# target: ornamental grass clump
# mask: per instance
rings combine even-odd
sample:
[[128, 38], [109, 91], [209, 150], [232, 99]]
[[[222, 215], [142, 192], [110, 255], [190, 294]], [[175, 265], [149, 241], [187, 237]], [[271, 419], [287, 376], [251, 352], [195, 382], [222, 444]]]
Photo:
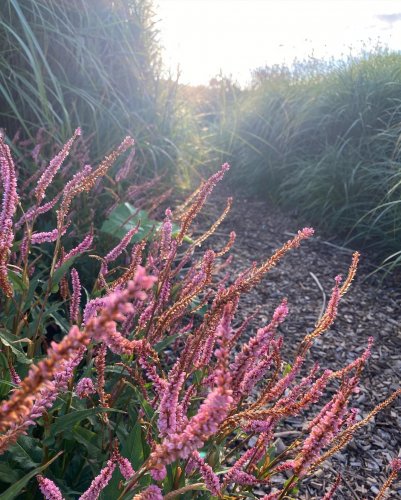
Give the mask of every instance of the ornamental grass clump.
[[[191, 227], [217, 182], [221, 181], [229, 167], [226, 163], [175, 211], [166, 209], [164, 221], [144, 238], [135, 241], [141, 222], [101, 256], [95, 253], [99, 239], [95, 228], [73, 247], [67, 243], [71, 235], [75, 200], [98, 186], [116, 159], [134, 144], [129, 137], [96, 168], [84, 166], [49, 203], [45, 195], [79, 133], [79, 129], [44, 170], [35, 187], [32, 206], [23, 206], [19, 201], [16, 169], [10, 151], [3, 138], [0, 142], [2, 194], [0, 256], [2, 375], [0, 413], [0, 485], [7, 498], [24, 497], [25, 491], [49, 500], [66, 498], [97, 499], [254, 498], [253, 490], [263, 491], [265, 500], [296, 498], [299, 483], [350, 441], [356, 432], [401, 393], [398, 389], [367, 415], [359, 417], [352, 401], [374, 342], [369, 339], [364, 353], [337, 371], [326, 370], [313, 360], [312, 345], [334, 323], [342, 297], [348, 291], [357, 270], [359, 255], [355, 252], [346, 277], [336, 276], [326, 311], [300, 344], [294, 360], [284, 363], [281, 325], [292, 313], [285, 297], [278, 303], [270, 321], [249, 335], [249, 317], [238, 326], [235, 321], [242, 295], [255, 287], [282, 258], [314, 235], [312, 228], [304, 228], [262, 263], [257, 263], [228, 280], [220, 273], [229, 263], [227, 255], [236, 237], [232, 232], [224, 248], [202, 250], [198, 248], [212, 235], [229, 210], [231, 199], [217, 221], [198, 239], [191, 238]], [[300, 415], [305, 419], [304, 431], [281, 451], [275, 448], [275, 432], [288, 418]], [[48, 210], [55, 210], [54, 225], [46, 232], [36, 232], [36, 222]], [[391, 473], [376, 498], [382, 498], [401, 467], [394, 459]], [[98, 269], [88, 282], [81, 279], [82, 269], [94, 260]], [[332, 498], [341, 481], [340, 475], [323, 495], [326, 500]]]

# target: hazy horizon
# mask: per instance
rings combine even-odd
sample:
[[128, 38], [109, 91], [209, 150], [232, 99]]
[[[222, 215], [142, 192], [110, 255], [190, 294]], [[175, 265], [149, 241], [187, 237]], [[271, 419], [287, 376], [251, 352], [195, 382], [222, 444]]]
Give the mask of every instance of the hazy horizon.
[[251, 70], [268, 65], [284, 63], [291, 64], [295, 58], [302, 60], [312, 55], [318, 58], [340, 58], [350, 52], [350, 46], [356, 53], [365, 46], [379, 45], [395, 50], [401, 50], [401, 3], [394, 0], [371, 1], [367, 0], [328, 0], [324, 1], [312, 0], [156, 0], [154, 4], [156, 10], [165, 65], [174, 73], [180, 67], [181, 83], [206, 84], [221, 71], [243, 84], [250, 82]]

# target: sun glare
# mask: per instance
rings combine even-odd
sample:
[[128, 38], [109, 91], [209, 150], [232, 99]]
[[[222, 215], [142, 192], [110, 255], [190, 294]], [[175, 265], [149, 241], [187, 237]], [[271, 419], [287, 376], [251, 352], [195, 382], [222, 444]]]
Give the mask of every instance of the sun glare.
[[401, 4], [397, 1], [367, 1], [317, 0], [313, 1], [287, 0], [159, 0], [155, 3], [166, 65], [174, 72], [179, 65], [182, 82], [195, 84], [206, 83], [219, 72], [230, 75], [243, 84], [250, 80], [250, 71], [260, 66], [283, 63], [291, 63], [295, 58], [302, 59], [312, 55], [319, 58], [340, 57], [351, 50], [358, 51], [365, 45], [371, 46], [378, 43], [396, 50], [401, 47]]

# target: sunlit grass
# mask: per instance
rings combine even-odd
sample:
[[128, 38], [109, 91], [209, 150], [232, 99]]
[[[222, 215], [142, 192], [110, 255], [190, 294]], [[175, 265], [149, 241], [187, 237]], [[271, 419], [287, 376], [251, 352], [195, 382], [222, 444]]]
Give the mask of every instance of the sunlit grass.
[[401, 54], [380, 51], [349, 59], [345, 62], [323, 64], [316, 62], [298, 65], [294, 72], [279, 67], [256, 73], [255, 84], [252, 90], [244, 92], [235, 109], [230, 110], [235, 127], [228, 125], [230, 132], [236, 139], [229, 144], [218, 144], [229, 152], [233, 167], [232, 182], [250, 193], [264, 196], [291, 209], [295, 209], [303, 217], [350, 244], [369, 248], [378, 259], [385, 259], [387, 268], [400, 264], [401, 218], [400, 192], [401, 185], [400, 150], [401, 122]]
[[154, 23], [151, 2], [147, 0], [109, 2], [105, 1], [96, 2], [96, 9], [90, 0], [55, 1], [50, 0], [6, 0], [2, 6], [0, 37], [2, 49], [0, 57], [0, 115], [1, 125], [10, 137], [19, 129], [25, 137], [31, 137], [39, 127], [43, 127], [58, 142], [62, 142], [78, 125], [93, 134], [92, 154], [98, 159], [128, 132], [136, 138], [137, 160], [145, 176], [175, 169], [177, 154], [174, 116], [176, 83], [161, 77], [161, 63], [157, 39], [158, 33]]

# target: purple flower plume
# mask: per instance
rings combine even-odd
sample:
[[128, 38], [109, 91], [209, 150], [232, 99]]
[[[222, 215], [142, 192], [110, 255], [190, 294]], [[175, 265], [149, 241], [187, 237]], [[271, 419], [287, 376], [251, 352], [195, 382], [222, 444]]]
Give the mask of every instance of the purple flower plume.
[[93, 383], [92, 379], [88, 378], [89, 377], [85, 377], [80, 380], [76, 386], [75, 391], [75, 392], [80, 399], [82, 399], [88, 397], [88, 395], [96, 393], [96, 390]]
[[115, 462], [111, 458], [107, 463], [105, 467], [100, 471], [99, 475], [95, 477], [88, 489], [80, 496], [79, 500], [97, 500], [102, 490], [106, 487], [110, 480], [116, 466]]
[[107, 264], [116, 260], [126, 248], [132, 240], [133, 236], [137, 233], [139, 228], [139, 223], [137, 226], [127, 232], [125, 236], [121, 240], [116, 247], [115, 247], [104, 257], [100, 272], [103, 276], [107, 274], [108, 271]]
[[61, 197], [61, 193], [57, 194], [51, 201], [46, 203], [39, 207], [34, 206], [28, 209], [25, 214], [21, 217], [15, 225], [15, 228], [18, 229], [22, 227], [24, 223], [29, 222], [39, 215], [46, 213], [53, 208]]
[[[34, 244], [41, 244], [47, 242], [53, 242], [57, 240], [60, 234], [58, 229], [57, 228], [53, 230], [48, 232], [43, 232], [33, 233], [31, 237], [31, 243]], [[66, 231], [66, 229], [64, 229], [61, 234], [63, 235]]]
[[41, 493], [42, 493], [46, 500], [63, 500], [63, 497], [59, 489], [53, 481], [40, 475], [38, 474], [37, 479]]
[[19, 200], [17, 192], [17, 184], [15, 168], [9, 147], [4, 142], [0, 136], [0, 172], [3, 188], [3, 194], [2, 205], [0, 215], [0, 287], [4, 292], [7, 297], [11, 297], [13, 293], [12, 286], [8, 278], [7, 265], [9, 258], [14, 237], [12, 218], [13, 218]]
[[70, 306], [70, 320], [75, 323], [78, 321], [80, 301], [81, 297], [81, 286], [78, 272], [74, 267], [71, 271], [72, 286], [73, 290]]
[[42, 201], [45, 195], [45, 191], [52, 181], [57, 172], [60, 168], [63, 162], [69, 153], [71, 147], [76, 137], [81, 135], [81, 129], [77, 128], [74, 133], [73, 137], [66, 143], [58, 154], [52, 159], [40, 178], [35, 189], [35, 193], [36, 199], [40, 202]]
[[82, 242], [72, 249], [66, 254], [59, 261], [56, 265], [56, 268], [60, 267], [63, 263], [83, 252], [88, 250], [91, 246], [93, 241], [93, 234], [91, 231], [82, 241]]
[[204, 481], [207, 488], [214, 496], [218, 496], [221, 488], [220, 482], [218, 477], [213, 471], [209, 464], [206, 463], [196, 450], [191, 454], [191, 462], [192, 466], [198, 469]]
[[133, 500], [163, 500], [163, 496], [161, 490], [158, 486], [154, 485], [151, 485], [145, 490], [141, 493], [138, 494], [133, 497]]
[[217, 432], [219, 426], [227, 416], [232, 402], [231, 377], [228, 368], [228, 346], [232, 333], [228, 319], [231, 319], [232, 304], [228, 304], [225, 309], [224, 314], [218, 329], [218, 347], [215, 351], [218, 367], [214, 374], [214, 381], [215, 387], [208, 395], [201, 405], [197, 414], [193, 416], [181, 430], [167, 436], [160, 444], [156, 446], [149, 458], [151, 468], [160, 469], [165, 466], [180, 458], [188, 458], [192, 452], [202, 447], [205, 441], [211, 436]]

